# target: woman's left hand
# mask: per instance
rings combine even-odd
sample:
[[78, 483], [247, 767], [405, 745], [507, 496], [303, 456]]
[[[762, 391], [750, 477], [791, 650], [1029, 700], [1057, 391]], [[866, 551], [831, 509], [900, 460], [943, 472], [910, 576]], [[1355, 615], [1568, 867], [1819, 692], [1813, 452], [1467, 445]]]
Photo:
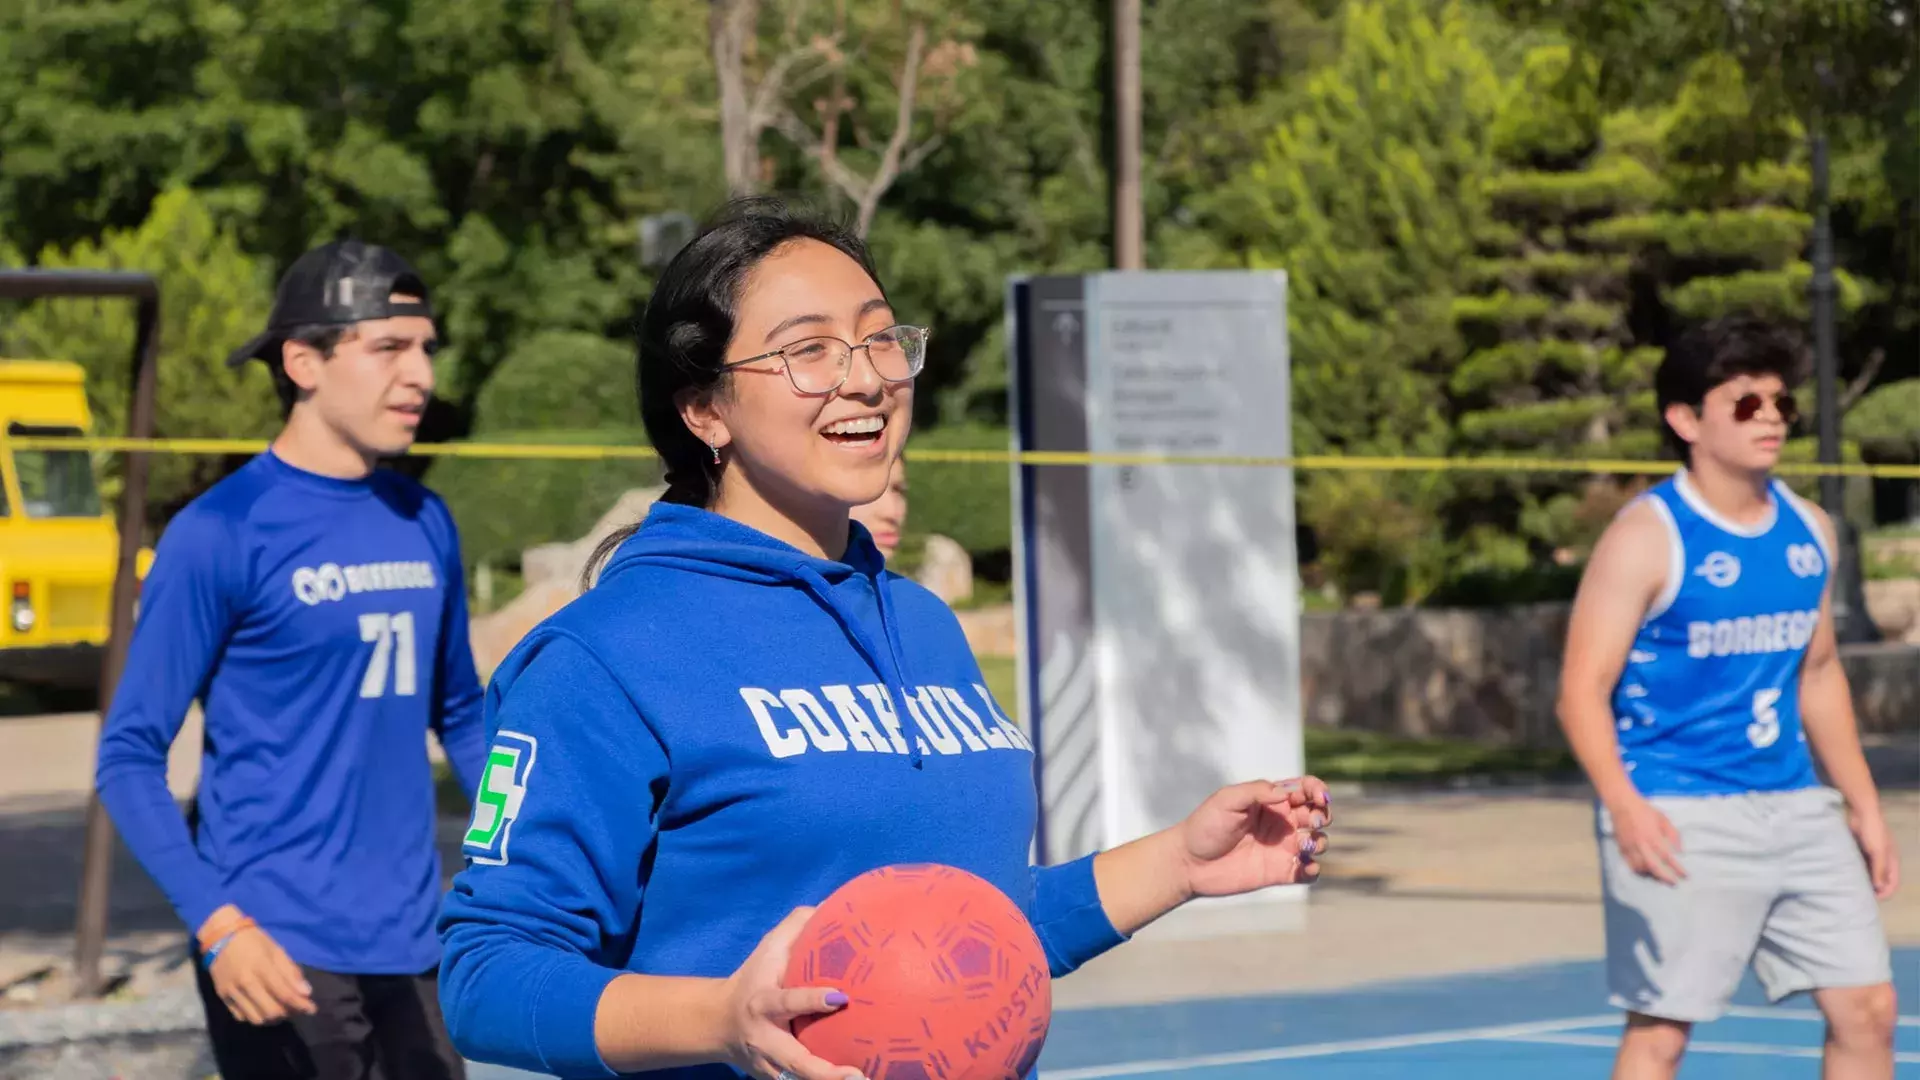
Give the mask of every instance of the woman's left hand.
[[1217, 790], [1176, 828], [1190, 896], [1229, 896], [1277, 885], [1314, 882], [1320, 871], [1317, 858], [1328, 850], [1324, 829], [1331, 820], [1327, 784], [1312, 776], [1279, 782], [1253, 781]]

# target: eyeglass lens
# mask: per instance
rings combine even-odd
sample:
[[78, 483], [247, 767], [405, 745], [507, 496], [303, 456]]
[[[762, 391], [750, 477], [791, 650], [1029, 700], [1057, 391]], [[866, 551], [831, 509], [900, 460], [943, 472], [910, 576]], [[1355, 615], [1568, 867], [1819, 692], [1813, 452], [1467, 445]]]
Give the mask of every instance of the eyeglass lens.
[[[1749, 393], [1736, 400], [1734, 407], [1734, 420], [1742, 423], [1750, 421], [1757, 416], [1765, 400], [1759, 393]], [[1783, 423], [1792, 424], [1798, 418], [1797, 403], [1790, 394], [1782, 394], [1775, 398], [1775, 407]]]
[[[790, 377], [801, 392], [822, 393], [835, 389], [846, 379], [854, 351], [842, 340], [829, 337], [817, 337], [794, 342], [782, 350]], [[874, 335], [858, 347], [865, 350], [879, 375], [889, 381], [904, 381], [917, 375], [924, 360], [926, 336], [918, 327], [893, 327]]]

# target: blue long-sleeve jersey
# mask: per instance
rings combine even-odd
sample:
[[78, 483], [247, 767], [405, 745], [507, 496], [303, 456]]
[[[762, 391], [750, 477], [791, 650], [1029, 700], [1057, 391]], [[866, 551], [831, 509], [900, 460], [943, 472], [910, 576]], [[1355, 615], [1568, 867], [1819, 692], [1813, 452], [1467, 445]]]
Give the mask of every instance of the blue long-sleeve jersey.
[[[953, 612], [933, 594], [889, 572], [859, 525], [843, 562], [820, 559], [707, 510], [660, 503], [612, 558], [596, 587], [528, 634], [495, 672], [486, 697], [491, 753], [464, 848], [468, 865], [455, 879], [442, 919], [441, 1001], [454, 1042], [468, 1057], [571, 1077], [614, 1076], [596, 1049], [594, 1016], [601, 993], [622, 972], [719, 978], [732, 974], [768, 931], [797, 906], [817, 904], [848, 879], [882, 865], [938, 861], [988, 879], [1026, 910], [1059, 976], [1122, 940], [1099, 903], [1090, 857], [1049, 869], [1028, 865], [1037, 806], [1031, 745], [993, 700]], [[735, 1076], [716, 1064], [675, 1071], [680, 1078]]]
[[[102, 801], [128, 846], [190, 929], [227, 902], [237, 904], [302, 964], [349, 974], [421, 973], [439, 960], [434, 925], [443, 889], [435, 841], [435, 803], [426, 735], [435, 732], [465, 790], [475, 790], [486, 749], [481, 690], [472, 661], [457, 532], [444, 504], [415, 481], [384, 470], [354, 481], [300, 471], [268, 451], [217, 484], [176, 515], [161, 538], [142, 596], [127, 663], [103, 728], [95, 776]], [[205, 737], [196, 802], [198, 825], [191, 834], [166, 785], [166, 755], [195, 699], [202, 703]]]

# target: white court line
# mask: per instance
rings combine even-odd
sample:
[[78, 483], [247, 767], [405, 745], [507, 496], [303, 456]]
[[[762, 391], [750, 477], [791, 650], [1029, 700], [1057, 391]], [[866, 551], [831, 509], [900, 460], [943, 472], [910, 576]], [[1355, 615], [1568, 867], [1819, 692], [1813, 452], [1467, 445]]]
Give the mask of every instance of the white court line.
[[[1725, 1017], [1760, 1019], [1776, 1019], [1797, 1021], [1824, 1022], [1825, 1016], [1816, 1009], [1756, 1007], [1736, 1007], [1725, 1009]], [[1897, 1016], [1896, 1021], [1898, 1027], [1920, 1028], [1920, 1016]]]
[[1041, 1072], [1041, 1080], [1098, 1080], [1102, 1078], [1327, 1056], [1349, 1053], [1410, 1048], [1478, 1040], [1498, 1040], [1551, 1033], [1620, 1022], [1619, 1013], [1598, 1015], [1522, 1024], [1459, 1029], [1423, 1033], [1192, 1056], [1184, 1058], [1129, 1062]]
[[[1709, 1053], [1806, 1058], [1820, 1058], [1824, 1054], [1822, 1048], [1729, 1042], [1689, 1041], [1686, 1053]], [[1540, 1033], [1506, 1037], [1497, 1041], [1565, 1046], [1591, 1047], [1611, 1050], [1617, 1048], [1619, 1040], [1613, 1037], [1590, 1035]], [[1909, 1063], [1920, 1062], [1920, 1053], [1898, 1052], [1894, 1056], [1894, 1061]]]

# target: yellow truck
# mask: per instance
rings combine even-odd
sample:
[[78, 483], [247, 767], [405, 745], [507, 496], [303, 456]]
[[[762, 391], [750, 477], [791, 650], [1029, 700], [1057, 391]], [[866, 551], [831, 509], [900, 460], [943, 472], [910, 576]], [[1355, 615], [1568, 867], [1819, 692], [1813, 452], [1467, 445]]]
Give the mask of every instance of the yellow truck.
[[[111, 588], [118, 557], [118, 525], [101, 498], [89, 453], [81, 448], [16, 446], [0, 440], [0, 589], [5, 608], [0, 614], [0, 680], [78, 688], [95, 684], [100, 674], [101, 652], [109, 637]], [[0, 360], [0, 426], [10, 438], [81, 436], [92, 432], [92, 417], [86, 400], [83, 368], [71, 362], [39, 360]], [[138, 572], [143, 579], [153, 553], [141, 551]]]

